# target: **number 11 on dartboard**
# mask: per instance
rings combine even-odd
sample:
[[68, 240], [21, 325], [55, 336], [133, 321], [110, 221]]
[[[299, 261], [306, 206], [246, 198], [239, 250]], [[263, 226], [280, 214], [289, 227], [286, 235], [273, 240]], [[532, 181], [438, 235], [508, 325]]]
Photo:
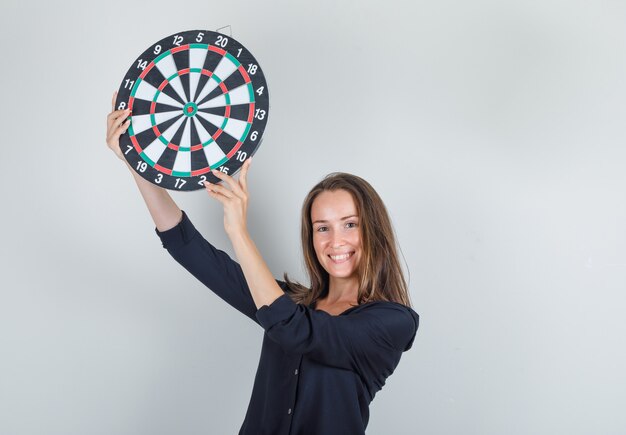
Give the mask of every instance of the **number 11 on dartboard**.
[[130, 127], [120, 138], [120, 146], [124, 156], [134, 170], [148, 181], [167, 189], [186, 191], [202, 189], [204, 181], [220, 182], [210, 171], [216, 169], [231, 175], [235, 174], [247, 159], [255, 153], [261, 143], [269, 112], [269, 92], [262, 69], [252, 54], [240, 43], [230, 36], [206, 30], [183, 31], [167, 37], [146, 49], [132, 64], [120, 85], [116, 102], [117, 109], [131, 109]]

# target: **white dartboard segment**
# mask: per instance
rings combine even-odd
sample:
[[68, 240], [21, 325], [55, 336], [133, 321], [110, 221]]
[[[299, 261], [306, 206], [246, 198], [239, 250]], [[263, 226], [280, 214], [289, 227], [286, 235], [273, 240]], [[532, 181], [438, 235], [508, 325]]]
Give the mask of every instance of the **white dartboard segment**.
[[188, 98], [186, 96], [178, 75], [178, 70], [175, 63], [172, 55], [170, 54], [160, 59], [156, 64], [157, 67], [165, 79], [169, 80], [169, 84], [171, 85], [178, 95], [182, 100], [186, 100]]
[[189, 150], [191, 146], [191, 139], [190, 118], [186, 118], [184, 128], [182, 136], [180, 140], [179, 147], [182, 150]]
[[208, 121], [215, 126], [218, 127], [224, 126], [223, 128], [224, 132], [225, 132], [235, 139], [240, 140], [246, 129], [248, 125], [247, 122], [234, 119], [227, 119], [221, 116], [211, 114], [207, 114], [202, 112], [198, 112], [199, 115]]
[[162, 141], [157, 138], [150, 143], [143, 151], [148, 158], [153, 162], [156, 162], [160, 159], [167, 147]]
[[214, 75], [218, 77], [222, 82], [229, 78], [232, 73], [237, 70], [238, 66], [234, 63], [227, 57], [223, 57], [214, 72]]
[[153, 127], [153, 123], [152, 116], [154, 116], [155, 123], [157, 126], [171, 119], [179, 116], [183, 116], [180, 110], [175, 110], [177, 111], [172, 111], [156, 113], [154, 115], [150, 114], [138, 115], [133, 115], [131, 118], [131, 123], [134, 134], [140, 133]]
[[216, 142], [212, 142], [212, 143], [204, 148], [205, 156], [210, 165], [215, 165], [219, 162], [223, 160], [226, 156], [222, 150], [219, 147]]
[[218, 107], [222, 107], [226, 105], [226, 98], [225, 94], [222, 94], [198, 106], [199, 109]]
[[191, 172], [191, 152], [188, 150], [181, 150], [176, 154], [176, 157], [173, 168], [174, 172]]
[[249, 85], [245, 84], [234, 89], [230, 90], [228, 94], [230, 101], [230, 105], [234, 105], [247, 104], [251, 103], [251, 95]]
[[196, 48], [191, 48], [189, 51], [189, 65], [190, 71], [189, 75], [190, 89], [190, 94], [192, 97], [196, 95], [197, 87], [201, 76], [201, 72], [197, 72], [198, 70], [202, 71], [203, 69], [207, 54], [207, 50]]
[[[137, 87], [135, 95], [133, 95], [133, 98], [148, 101], [154, 101], [171, 106], [183, 108], [183, 105], [163, 92], [158, 91], [156, 87], [147, 82], [142, 80]], [[157, 97], [155, 101], [155, 96]]]
[[198, 102], [202, 101], [207, 95], [219, 86], [219, 82], [213, 77], [211, 77], [205, 84], [197, 98], [195, 100]]
[[245, 104], [249, 104], [252, 102], [248, 84], [244, 84], [232, 90], [225, 94], [222, 94], [207, 101], [197, 107], [201, 109], [206, 108], [221, 107], [227, 105], [227, 104], [231, 106]]
[[169, 143], [172, 139], [175, 134], [178, 130], [183, 122], [186, 121], [185, 117], [183, 116], [178, 119], [170, 126], [163, 132], [161, 133], [161, 137], [166, 141]]
[[197, 117], [196, 116], [193, 120], [194, 126], [199, 137], [200, 143], [204, 144], [212, 140], [212, 137], [210, 133], [205, 129], [203, 125], [199, 122]]

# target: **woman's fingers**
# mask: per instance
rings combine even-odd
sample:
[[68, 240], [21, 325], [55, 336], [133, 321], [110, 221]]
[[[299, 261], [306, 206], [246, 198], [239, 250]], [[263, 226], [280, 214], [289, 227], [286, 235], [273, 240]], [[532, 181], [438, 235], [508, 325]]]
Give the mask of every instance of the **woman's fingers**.
[[242, 191], [247, 193], [248, 189], [247, 188], [247, 176], [250, 165], [251, 165], [252, 157], [249, 158], [249, 159], [245, 161], [242, 167], [239, 178], [239, 183], [241, 187]]
[[128, 120], [122, 124], [110, 133], [107, 137], [107, 144], [111, 150], [113, 150], [118, 157], [123, 158], [121, 150], [119, 144], [119, 136], [124, 133], [130, 124], [130, 120]]
[[125, 118], [127, 118], [130, 114], [130, 109], [122, 109], [124, 110], [119, 110], [111, 112], [107, 117], [107, 123], [109, 129], [111, 126], [123, 123]]
[[130, 113], [130, 109], [125, 109], [115, 110], [115, 102], [117, 97], [118, 91], [114, 91], [112, 98], [112, 108], [110, 112], [107, 117], [107, 124], [109, 128], [113, 125], [118, 124], [123, 124], [121, 117], [127, 118]]
[[126, 121], [119, 125], [114, 131], [112, 135], [113, 138], [119, 139], [119, 136], [125, 132], [130, 124], [130, 120], [126, 120]]
[[[127, 130], [130, 125], [130, 119], [126, 119], [125, 117], [119, 117], [114, 119], [114, 121], [109, 124], [107, 131], [106, 142], [109, 148], [115, 153], [118, 158], [123, 159], [123, 155], [119, 145], [119, 137]], [[121, 118], [122, 122], [119, 123]]]
[[130, 114], [130, 110], [128, 109], [119, 111], [113, 112], [109, 115], [110, 117], [108, 121], [108, 128], [117, 128], [122, 124], [127, 121]]
[[223, 197], [231, 199], [235, 196], [233, 192], [230, 190], [221, 185], [217, 184], [210, 183], [205, 181], [204, 183], [205, 187], [207, 190]]
[[[241, 188], [238, 184], [233, 178], [222, 172], [218, 170], [212, 170], [213, 175], [214, 175], [225, 183], [230, 187], [231, 191], [239, 196], [245, 195]], [[224, 186], [219, 186], [222, 187]]]
[[226, 199], [225, 197], [221, 195], [214, 192], [211, 187], [213, 186], [212, 184], [206, 181], [204, 183], [205, 189], [210, 197], [214, 198], [221, 202], [223, 204]]
[[119, 137], [127, 130], [130, 125], [130, 121], [129, 116], [131, 112], [130, 109], [120, 110], [115, 110], [115, 103], [117, 96], [117, 91], [113, 93], [112, 100], [112, 111], [107, 116], [107, 125], [106, 142], [109, 148], [115, 153], [117, 157], [123, 160], [124, 158], [119, 145]]
[[[223, 205], [224, 211], [224, 226], [227, 233], [231, 236], [235, 232], [246, 230], [247, 193], [242, 188], [232, 177], [218, 171], [213, 171], [214, 175], [224, 184], [215, 184], [205, 181], [204, 185], [210, 197], [216, 199]], [[245, 172], [244, 174], [244, 186], [245, 184]]]

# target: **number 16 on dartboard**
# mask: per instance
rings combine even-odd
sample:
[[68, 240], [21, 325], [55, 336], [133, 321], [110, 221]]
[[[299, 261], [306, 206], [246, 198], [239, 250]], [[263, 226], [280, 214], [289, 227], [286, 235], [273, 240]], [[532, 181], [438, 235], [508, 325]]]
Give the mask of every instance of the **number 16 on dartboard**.
[[244, 46], [229, 36], [207, 30], [184, 31], [167, 37], [148, 48], [133, 62], [120, 86], [116, 102], [117, 109], [131, 108], [131, 123], [127, 131], [120, 138], [120, 147], [126, 159], [134, 170], [150, 182], [171, 190], [195, 190], [204, 188], [203, 181], [220, 182], [210, 171], [214, 168], [232, 176], [239, 170], [245, 160], [254, 154], [261, 142], [269, 114], [269, 93], [262, 69], [254, 57]]

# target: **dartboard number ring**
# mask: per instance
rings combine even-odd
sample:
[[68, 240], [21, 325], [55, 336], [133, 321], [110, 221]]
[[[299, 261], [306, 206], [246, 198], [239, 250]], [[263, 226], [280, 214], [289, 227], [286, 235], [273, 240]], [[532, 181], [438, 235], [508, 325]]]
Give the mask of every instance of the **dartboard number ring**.
[[269, 92], [264, 75], [258, 62], [246, 48], [230, 36], [206, 30], [197, 30], [177, 33], [161, 40], [142, 53], [129, 69], [120, 86], [116, 101], [116, 109], [130, 109], [130, 127], [120, 138], [120, 148], [129, 165], [145, 179], [166, 189], [186, 191], [202, 189], [205, 181], [220, 182], [210, 171], [217, 169], [229, 175], [235, 174], [246, 160], [254, 154], [261, 142], [269, 114]]

